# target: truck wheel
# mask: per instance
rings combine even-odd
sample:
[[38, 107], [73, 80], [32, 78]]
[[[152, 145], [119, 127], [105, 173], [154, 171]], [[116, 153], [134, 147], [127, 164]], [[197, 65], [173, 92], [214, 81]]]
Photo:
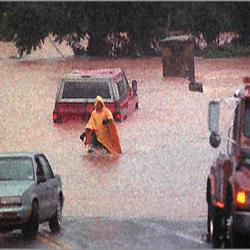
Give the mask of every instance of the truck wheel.
[[213, 230], [213, 226], [211, 222], [212, 222], [211, 210], [211, 206], [212, 205], [208, 204], [208, 208], [207, 221], [207, 242], [210, 243], [211, 241]]
[[241, 243], [243, 239], [242, 240], [242, 235], [233, 228], [233, 219], [232, 212], [226, 222], [227, 224], [226, 228], [227, 228], [226, 232], [225, 247], [226, 248], [239, 248], [241, 247], [240, 244]]
[[60, 231], [62, 219], [62, 205], [60, 201], [60, 199], [58, 202], [56, 211], [54, 215], [49, 221], [49, 226], [52, 233], [56, 233]]
[[37, 202], [33, 202], [32, 205], [32, 209], [30, 217], [28, 221], [24, 226], [22, 229], [22, 233], [25, 239], [31, 239], [35, 238], [36, 235], [38, 231], [39, 227], [39, 208]]
[[223, 240], [223, 218], [221, 212], [219, 208], [215, 207], [210, 203], [208, 205], [207, 230], [208, 232], [207, 238], [207, 241], [212, 243], [213, 248], [219, 248], [222, 246]]
[[212, 206], [211, 217], [211, 224], [213, 225], [212, 240], [212, 244], [213, 248], [218, 248], [222, 246], [223, 240], [223, 234], [224, 230], [223, 223], [223, 217], [221, 211], [221, 209], [216, 207]]
[[236, 248], [237, 246], [240, 241], [240, 236], [241, 236], [233, 227], [233, 206], [232, 208], [233, 198], [232, 189], [229, 185], [227, 188], [227, 195], [225, 205], [225, 215], [226, 213], [225, 220], [226, 229], [225, 238], [225, 248]]
[[207, 183], [206, 198], [208, 207], [207, 220], [207, 238], [206, 240], [209, 244], [211, 241], [213, 230], [213, 224], [211, 223], [212, 217], [212, 212], [211, 208], [212, 210], [211, 201], [211, 189], [210, 182], [208, 179]]

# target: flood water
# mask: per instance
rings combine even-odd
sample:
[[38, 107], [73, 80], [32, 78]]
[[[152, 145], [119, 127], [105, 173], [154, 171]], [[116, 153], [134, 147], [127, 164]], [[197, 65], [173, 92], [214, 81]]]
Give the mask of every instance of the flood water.
[[[127, 59], [74, 58], [70, 49], [63, 44], [58, 47], [66, 57], [61, 57], [47, 39], [44, 47], [21, 60], [8, 58], [17, 54], [14, 46], [10, 43], [0, 43], [0, 138], [1, 152], [16, 151], [41, 151], [47, 156], [55, 173], [60, 174], [63, 184], [65, 199], [64, 216], [105, 216], [114, 218], [157, 217], [168, 219], [202, 219], [206, 217], [207, 210], [205, 197], [206, 181], [210, 165], [218, 152], [211, 148], [208, 143], [207, 110], [209, 100], [226, 96], [232, 96], [236, 88], [243, 86], [242, 76], [249, 74], [250, 58], [234, 59], [207, 59], [195, 58], [195, 70], [196, 80], [203, 83], [204, 93], [192, 92], [188, 91], [188, 81], [181, 78], [163, 78], [161, 58]], [[52, 117], [58, 81], [62, 75], [76, 69], [106, 68], [107, 67], [122, 67], [126, 73], [129, 81], [136, 79], [138, 83], [139, 110], [123, 122], [117, 124], [121, 145], [123, 152], [120, 156], [102, 155], [93, 156], [87, 155], [84, 147], [79, 137], [84, 128], [85, 124], [81, 122], [69, 122], [62, 124], [53, 125]]]

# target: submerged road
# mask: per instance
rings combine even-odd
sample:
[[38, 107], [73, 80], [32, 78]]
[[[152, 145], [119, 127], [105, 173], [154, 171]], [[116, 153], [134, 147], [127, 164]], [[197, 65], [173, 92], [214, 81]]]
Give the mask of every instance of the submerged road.
[[[58, 248], [98, 247], [119, 248], [127, 247], [160, 248], [198, 248], [209, 247], [202, 240], [202, 234], [206, 232], [207, 207], [205, 198], [206, 180], [210, 165], [218, 152], [212, 149], [208, 144], [207, 109], [209, 100], [224, 96], [232, 96], [235, 89], [242, 85], [242, 76], [248, 72], [250, 59], [231, 59], [211, 60], [195, 59], [197, 81], [203, 82], [204, 94], [188, 91], [188, 81], [180, 78], [162, 78], [161, 58], [131, 59], [98, 59], [82, 58], [76, 59], [69, 57], [64, 60], [28, 59], [16, 61], [8, 58], [13, 51], [10, 44], [0, 43], [0, 51], [3, 55], [0, 59], [0, 143], [2, 152], [15, 151], [41, 151], [47, 156], [55, 173], [61, 175], [65, 197], [65, 205], [63, 211], [64, 220], [62, 226], [62, 232], [58, 235], [51, 235], [46, 226], [40, 226], [40, 232], [35, 241], [27, 242], [22, 240], [20, 232], [9, 233], [0, 235], [0, 247], [15, 248]], [[138, 83], [139, 109], [124, 122], [117, 124], [121, 145], [123, 152], [120, 156], [88, 156], [79, 137], [86, 125], [80, 122], [76, 123], [53, 124], [52, 117], [58, 81], [65, 74], [75, 69], [88, 68], [105, 68], [107, 67], [122, 67], [126, 73], [129, 81], [136, 79]], [[55, 50], [49, 47], [45, 42], [45, 47], [49, 50]]]

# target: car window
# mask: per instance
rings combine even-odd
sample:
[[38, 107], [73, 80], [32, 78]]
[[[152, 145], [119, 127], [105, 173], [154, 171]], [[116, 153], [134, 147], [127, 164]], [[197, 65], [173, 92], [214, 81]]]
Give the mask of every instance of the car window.
[[54, 175], [48, 162], [45, 158], [44, 156], [40, 156], [38, 157], [43, 169], [44, 174], [47, 180], [48, 179], [54, 178]]
[[250, 137], [250, 101], [246, 101], [245, 106], [244, 122], [244, 134], [246, 137]]
[[239, 133], [240, 129], [239, 131], [240, 121], [240, 103], [236, 106], [235, 113], [235, 118], [233, 128], [233, 139], [237, 141], [239, 137]]
[[34, 180], [34, 171], [32, 159], [28, 157], [6, 157], [4, 158], [0, 158], [0, 181], [5, 181], [18, 180], [16, 181], [25, 180]]
[[129, 86], [126, 76], [125, 78], [125, 75], [123, 79], [126, 90], [127, 93], [129, 89]]
[[120, 98], [121, 99], [125, 98], [126, 96], [126, 91], [125, 86], [123, 80], [119, 80], [121, 81], [116, 82], [117, 85]]
[[36, 157], [35, 160], [37, 165], [37, 169], [36, 174], [38, 176], [43, 176], [44, 174], [43, 168], [41, 163], [38, 157]]
[[111, 96], [108, 81], [90, 81], [78, 82], [68, 81], [64, 83], [64, 87], [62, 93], [62, 98], [75, 99], [95, 99], [98, 95], [105, 99], [107, 99], [111, 98]]

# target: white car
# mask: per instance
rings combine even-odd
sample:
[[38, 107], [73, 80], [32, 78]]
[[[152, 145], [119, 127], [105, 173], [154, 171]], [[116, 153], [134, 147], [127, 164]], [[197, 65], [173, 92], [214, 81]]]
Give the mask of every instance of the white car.
[[12, 153], [0, 154], [0, 233], [11, 231], [15, 229], [21, 229], [25, 238], [32, 238], [36, 236], [39, 228], [39, 223], [47, 221], [52, 232], [59, 232], [62, 219], [62, 210], [64, 201], [64, 197], [62, 189], [62, 184], [60, 176], [54, 174], [48, 161], [44, 154], [35, 152], [22, 152], [18, 153]]

